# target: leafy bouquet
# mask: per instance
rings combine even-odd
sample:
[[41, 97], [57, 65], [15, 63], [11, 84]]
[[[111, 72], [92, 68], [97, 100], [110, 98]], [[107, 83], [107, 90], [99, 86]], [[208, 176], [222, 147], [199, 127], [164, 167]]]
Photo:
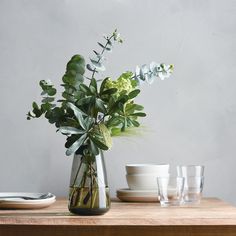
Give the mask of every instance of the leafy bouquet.
[[[60, 85], [63, 87], [62, 98], [55, 103], [56, 90], [50, 81], [41, 80], [39, 84], [43, 90], [41, 94], [43, 97], [41, 105], [33, 102], [33, 110], [27, 113], [27, 119], [36, 118], [43, 116], [48, 119], [49, 123], [54, 124], [59, 132], [66, 136], [66, 155], [70, 155], [75, 153], [72, 169], [69, 199], [69, 210], [74, 213], [79, 214], [102, 214], [109, 210], [110, 205], [109, 190], [107, 185], [105, 169], [103, 162], [102, 150], [108, 150], [112, 145], [112, 136], [116, 136], [128, 131], [132, 128], [140, 126], [137, 118], [147, 116], [142, 112], [143, 106], [136, 104], [134, 99], [141, 92], [138, 88], [142, 82], [152, 83], [157, 78], [163, 79], [169, 77], [172, 72], [173, 66], [152, 62], [149, 66], [145, 65], [136, 68], [135, 72], [128, 71], [121, 74], [121, 76], [113, 81], [109, 76], [101, 80], [96, 80], [95, 77], [98, 73], [105, 70], [105, 66], [103, 65], [105, 52], [111, 52], [114, 43], [123, 43], [119, 33], [115, 30], [110, 36], [104, 36], [105, 43], [97, 43], [101, 49], [100, 53], [94, 50], [94, 57], [90, 58], [90, 63], [86, 65], [83, 56], [75, 54], [67, 64], [65, 73], [62, 78], [63, 83]], [[91, 76], [85, 75], [86, 68], [91, 74]]]
[[[43, 98], [40, 106], [34, 101], [32, 105], [33, 109], [27, 115], [27, 119], [38, 118], [43, 115], [48, 119], [49, 123], [54, 124], [63, 135], [66, 135], [66, 140], [65, 147], [67, 148], [66, 155], [70, 155], [74, 153], [80, 153], [89, 159], [99, 154], [99, 150], [108, 150], [112, 145], [112, 141], [111, 136], [116, 136], [130, 129], [130, 128], [139, 126], [138, 118], [147, 116], [142, 112], [143, 106], [135, 103], [134, 99], [140, 92], [139, 85], [144, 82], [151, 84], [156, 78], [164, 79], [170, 76], [173, 69], [172, 65], [159, 64], [154, 62], [148, 65], [137, 66], [135, 72], [128, 71], [121, 74], [118, 79], [113, 80], [109, 77], [99, 80], [94, 79], [99, 72], [105, 71], [105, 67], [103, 63], [105, 58], [104, 56], [105, 52], [111, 52], [114, 43], [123, 43], [119, 33], [115, 30], [110, 36], [104, 36], [105, 43], [98, 42], [101, 52], [93, 51], [94, 55], [90, 60], [90, 63], [86, 65], [84, 57], [80, 55], [74, 55], [67, 64], [65, 73], [62, 78], [62, 86], [64, 90], [62, 93], [62, 99], [55, 101], [56, 90], [50, 81], [41, 80], [39, 84], [41, 85]], [[91, 76], [85, 76], [86, 68], [91, 74]]]

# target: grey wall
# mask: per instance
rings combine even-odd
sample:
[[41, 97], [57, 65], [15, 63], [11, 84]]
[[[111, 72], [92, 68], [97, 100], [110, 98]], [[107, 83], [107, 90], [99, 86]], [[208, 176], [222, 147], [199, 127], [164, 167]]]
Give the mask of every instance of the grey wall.
[[66, 196], [72, 159], [64, 156], [64, 137], [55, 133], [55, 128], [42, 119], [27, 122], [25, 114], [30, 108], [32, 100], [40, 101], [40, 89], [37, 82], [41, 79], [50, 79], [58, 86], [65, 68], [65, 64], [73, 54], [79, 53], [88, 57], [103, 33], [108, 33], [117, 27], [125, 40], [124, 44], [116, 47], [108, 57], [106, 74], [115, 78], [123, 71], [134, 68], [139, 64], [149, 63], [153, 60], [160, 62], [172, 63], [176, 66], [172, 79], [157, 82], [150, 86], [144, 84], [139, 102], [145, 106], [148, 117], [142, 120], [145, 127], [141, 137], [125, 138], [116, 138], [113, 149], [106, 154], [106, 160], [110, 186], [113, 194], [117, 188], [126, 186], [124, 167], [126, 163], [170, 163], [173, 167], [177, 164], [205, 164], [206, 170], [205, 195], [219, 197], [236, 204], [236, 189], [235, 185], [236, 171], [235, 151], [236, 147], [236, 59], [236, 0], [168, 0], [162, 1], [158, 0], [104, 0], [100, 1], [58, 0], [45, 1], [39, 0], [0, 0], [0, 108], [0, 191], [50, 191], [60, 196]]

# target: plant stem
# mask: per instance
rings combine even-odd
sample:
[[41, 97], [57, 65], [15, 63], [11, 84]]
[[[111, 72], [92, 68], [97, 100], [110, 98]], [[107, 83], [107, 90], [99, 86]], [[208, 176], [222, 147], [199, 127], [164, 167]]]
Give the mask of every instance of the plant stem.
[[93, 198], [93, 180], [92, 169], [92, 165], [90, 162], [90, 182], [91, 180], [90, 185], [90, 195], [91, 197], [90, 208], [92, 208]]
[[76, 174], [74, 181], [72, 186], [74, 187], [75, 184], [80, 170], [81, 169], [83, 156], [81, 157], [81, 161]]
[[[81, 161], [76, 174], [74, 181], [71, 187], [72, 187], [72, 192], [71, 192], [69, 197], [70, 201], [71, 201], [73, 197], [76, 190], [75, 188], [75, 184], [80, 170], [82, 165], [82, 161], [83, 155], [81, 158]], [[82, 194], [81, 192], [80, 194]]]
[[95, 203], [98, 190], [96, 187], [94, 194], [94, 196], [92, 204], [92, 209], [94, 207]]

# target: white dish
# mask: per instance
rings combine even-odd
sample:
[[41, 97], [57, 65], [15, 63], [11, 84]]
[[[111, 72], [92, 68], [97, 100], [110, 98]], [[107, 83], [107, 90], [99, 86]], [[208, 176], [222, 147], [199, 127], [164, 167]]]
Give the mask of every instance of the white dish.
[[[51, 194], [50, 195], [49, 197], [42, 199], [37, 199], [38, 198], [46, 193], [35, 193], [15, 192], [1, 192], [0, 195], [0, 209], [37, 209], [47, 207], [49, 206], [56, 201], [56, 199], [55, 195]], [[36, 199], [30, 200], [28, 200], [18, 197], [20, 198], [15, 197], [17, 196], [36, 198]]]
[[117, 192], [117, 196], [120, 200], [124, 201], [133, 202], [159, 202], [157, 191], [151, 190], [138, 190], [122, 189], [118, 189]]
[[130, 189], [135, 190], [156, 190], [157, 188], [157, 177], [167, 177], [169, 176], [168, 171], [167, 173], [149, 174], [130, 175], [126, 175], [126, 177], [127, 183]]
[[169, 164], [127, 164], [126, 167], [126, 171], [128, 175], [139, 174], [150, 174], [154, 173], [156, 174], [160, 172], [169, 173]]

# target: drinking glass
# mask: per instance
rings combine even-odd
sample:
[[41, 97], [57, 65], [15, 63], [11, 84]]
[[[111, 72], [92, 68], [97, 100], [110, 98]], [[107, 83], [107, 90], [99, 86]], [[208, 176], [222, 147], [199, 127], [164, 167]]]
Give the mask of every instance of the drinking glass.
[[191, 204], [196, 204], [200, 203], [201, 198], [203, 189], [204, 179], [204, 166], [200, 165], [187, 165], [183, 166], [177, 166], [177, 172], [178, 176], [186, 178], [185, 179], [183, 195], [184, 203]]
[[178, 206], [182, 204], [183, 202], [183, 197], [184, 179], [185, 181], [184, 177], [173, 177], [169, 176], [171, 177], [159, 177], [157, 178], [158, 192], [159, 197], [161, 206], [165, 207], [168, 206]]
[[204, 166], [200, 165], [181, 165], [177, 166], [177, 175], [182, 177], [197, 176], [204, 176]]
[[185, 178], [184, 188], [183, 195], [184, 203], [191, 204], [196, 204], [200, 203], [200, 202], [202, 195], [203, 186], [204, 182], [204, 177], [202, 176], [195, 176], [197, 177], [192, 176], [188, 176], [186, 177]]

